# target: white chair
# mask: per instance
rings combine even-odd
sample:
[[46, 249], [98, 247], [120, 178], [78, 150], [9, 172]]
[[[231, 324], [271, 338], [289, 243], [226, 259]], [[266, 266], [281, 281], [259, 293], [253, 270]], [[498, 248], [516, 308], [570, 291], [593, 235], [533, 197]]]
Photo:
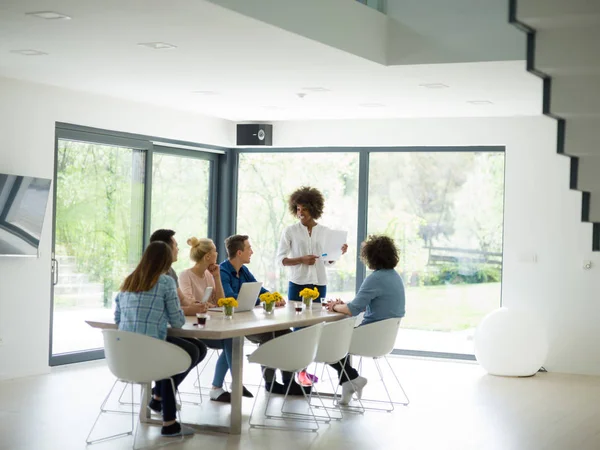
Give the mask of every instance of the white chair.
[[[320, 323], [273, 339], [265, 343], [247, 357], [249, 362], [259, 364], [267, 368], [277, 369], [294, 373], [294, 376], [314, 361], [324, 323]], [[319, 430], [319, 424], [310, 404], [310, 399], [302, 386], [302, 390], [310, 411], [307, 421], [314, 421], [316, 428], [283, 427], [260, 424], [252, 421], [254, 410], [260, 394], [263, 381], [261, 380], [258, 393], [255, 398], [249, 420], [250, 428], [267, 428], [285, 430], [308, 431], [315, 431]], [[268, 413], [269, 404], [272, 392], [268, 392], [264, 413], [265, 419], [288, 420], [296, 415], [287, 413], [282, 410], [282, 415], [276, 416]], [[290, 384], [284, 398], [284, 404], [289, 391]], [[293, 419], [302, 421], [302, 419]]]
[[[322, 364], [326, 365], [335, 363], [346, 357], [349, 351], [355, 325], [354, 317], [324, 324], [317, 352], [314, 361], [317, 365]], [[313, 383], [311, 393], [311, 398], [313, 393], [317, 395], [327, 414], [328, 419], [342, 420], [343, 416], [341, 412], [338, 408], [333, 408], [325, 407], [322, 399], [317, 389], [317, 385]], [[329, 411], [334, 409], [339, 413], [339, 417], [332, 417]], [[312, 405], [318, 407], [320, 405]]]
[[[367, 409], [380, 410], [390, 412], [394, 410], [394, 404], [408, 405], [410, 401], [406, 393], [387, 358], [387, 356], [394, 348], [401, 318], [392, 318], [361, 326], [354, 329], [350, 346], [349, 354], [360, 357], [359, 368], [359, 372], [362, 367], [362, 359], [366, 357], [373, 359], [387, 396], [391, 408], [364, 408], [361, 402], [361, 410]], [[406, 399], [406, 402], [393, 402], [386, 384], [383, 375], [379, 362], [380, 357], [385, 360], [395, 378], [397, 383]], [[373, 402], [380, 403], [383, 401], [377, 400], [362, 399], [362, 402]]]
[[[158, 339], [140, 334], [115, 330], [103, 330], [104, 347], [106, 360], [110, 371], [119, 381], [131, 384], [133, 398], [133, 384], [145, 385], [148, 390], [151, 382], [157, 380], [170, 379], [174, 394], [176, 390], [172, 376], [186, 371], [191, 366], [191, 359], [187, 352], [177, 346]], [[137, 430], [135, 426], [135, 414], [132, 401], [132, 426], [130, 431], [94, 440], [89, 440], [108, 400], [108, 395], [102, 404], [101, 409], [86, 439], [86, 444], [92, 444], [101, 441], [127, 435], [134, 435], [133, 449], [135, 449]]]

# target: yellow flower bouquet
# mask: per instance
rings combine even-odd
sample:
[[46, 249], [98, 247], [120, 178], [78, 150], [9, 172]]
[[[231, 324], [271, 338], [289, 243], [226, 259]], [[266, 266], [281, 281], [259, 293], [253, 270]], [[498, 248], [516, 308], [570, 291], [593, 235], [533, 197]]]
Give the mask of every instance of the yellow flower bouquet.
[[274, 308], [277, 303], [283, 300], [283, 297], [277, 292], [267, 292], [260, 295], [259, 299], [264, 305], [265, 312], [268, 314], [272, 314]]
[[310, 309], [312, 305], [313, 300], [318, 298], [319, 296], [319, 292], [317, 288], [315, 287], [314, 289], [306, 288], [302, 289], [299, 294], [301, 298], [307, 309]]
[[218, 299], [218, 303], [217, 301], [218, 306], [223, 307], [224, 314], [225, 318], [231, 319], [233, 315], [233, 308], [238, 307], [239, 305], [236, 299], [232, 297], [228, 297], [226, 298], [222, 298]]

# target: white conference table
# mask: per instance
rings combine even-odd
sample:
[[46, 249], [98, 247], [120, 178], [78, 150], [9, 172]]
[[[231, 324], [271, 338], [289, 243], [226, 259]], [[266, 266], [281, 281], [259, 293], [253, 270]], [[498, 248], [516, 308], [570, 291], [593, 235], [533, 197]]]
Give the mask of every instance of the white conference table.
[[[233, 339], [233, 349], [231, 373], [232, 377], [231, 407], [230, 422], [229, 426], [218, 426], [202, 424], [186, 424], [200, 431], [204, 430], [237, 434], [241, 434], [242, 422], [242, 384], [243, 362], [243, 344], [245, 336], [250, 335], [281, 330], [294, 327], [304, 327], [323, 322], [329, 322], [339, 320], [348, 316], [338, 313], [331, 313], [320, 307], [297, 314], [290, 303], [284, 307], [276, 308], [273, 314], [267, 315], [262, 308], [258, 307], [248, 312], [235, 312], [232, 319], [224, 319], [221, 312], [209, 312], [210, 317], [205, 328], [199, 328], [193, 324], [197, 323], [195, 317], [186, 317], [186, 324], [181, 328], [169, 328], [167, 334], [171, 336], [206, 339]], [[140, 422], [145, 423], [162, 423], [162, 421], [151, 418], [149, 409], [146, 407], [150, 400], [151, 392], [147, 389], [143, 389], [142, 399], [140, 407]], [[85, 322], [96, 329], [117, 329], [116, 324], [112, 322], [89, 320]]]

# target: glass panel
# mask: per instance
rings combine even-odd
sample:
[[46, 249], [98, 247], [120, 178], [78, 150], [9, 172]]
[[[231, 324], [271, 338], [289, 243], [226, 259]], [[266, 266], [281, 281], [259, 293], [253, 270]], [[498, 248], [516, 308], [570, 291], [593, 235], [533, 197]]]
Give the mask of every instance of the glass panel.
[[58, 281], [54, 289], [54, 303], [52, 355], [102, 348], [102, 335], [88, 326], [84, 321], [94, 317], [111, 318], [113, 299], [123, 279], [138, 263], [142, 249], [144, 180], [145, 154], [141, 151], [99, 144], [59, 140], [57, 160], [57, 186], [55, 240], [55, 256], [58, 261]]
[[286, 269], [275, 264], [276, 250], [284, 227], [293, 224], [297, 219], [288, 212], [287, 201], [290, 194], [299, 187], [305, 185], [317, 188], [323, 193], [326, 202], [323, 216], [318, 222], [332, 229], [347, 230], [349, 250], [335, 265], [327, 269], [328, 281], [328, 297], [340, 297], [350, 301], [355, 293], [356, 265], [356, 237], [358, 209], [358, 182], [359, 154], [353, 153], [240, 153], [237, 233], [250, 235], [254, 253], [249, 268], [259, 281], [263, 281], [266, 288], [286, 294], [288, 281]]
[[406, 283], [407, 315], [403, 321], [396, 346], [403, 349], [473, 354], [472, 339], [475, 327], [488, 312], [500, 306], [502, 255], [504, 173], [504, 153], [486, 153], [464, 152], [457, 153], [414, 152], [410, 153], [370, 153], [368, 233], [386, 233], [394, 238], [401, 252], [401, 259], [398, 268]]
[[191, 266], [188, 249], [186, 242], [189, 237], [195, 236], [200, 238], [207, 237], [208, 231], [209, 198], [210, 194], [210, 177], [211, 161], [166, 154], [154, 153], [152, 165], [152, 193], [151, 216], [151, 231], [161, 228], [172, 229], [176, 231], [176, 239], [180, 249], [179, 260], [172, 265], [178, 273]]

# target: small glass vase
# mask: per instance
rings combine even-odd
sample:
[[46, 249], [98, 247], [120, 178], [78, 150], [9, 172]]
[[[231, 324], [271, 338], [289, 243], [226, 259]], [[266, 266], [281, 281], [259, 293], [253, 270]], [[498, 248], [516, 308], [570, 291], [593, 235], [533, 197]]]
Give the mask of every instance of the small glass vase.
[[233, 307], [231, 306], [224, 306], [224, 318], [229, 320], [233, 318]]
[[303, 297], [302, 301], [305, 306], [305, 310], [309, 312], [312, 308], [313, 299], [310, 297]]
[[263, 305], [265, 313], [266, 314], [268, 315], [273, 314], [274, 308], [275, 303], [273, 302], [269, 303], [264, 303]]

